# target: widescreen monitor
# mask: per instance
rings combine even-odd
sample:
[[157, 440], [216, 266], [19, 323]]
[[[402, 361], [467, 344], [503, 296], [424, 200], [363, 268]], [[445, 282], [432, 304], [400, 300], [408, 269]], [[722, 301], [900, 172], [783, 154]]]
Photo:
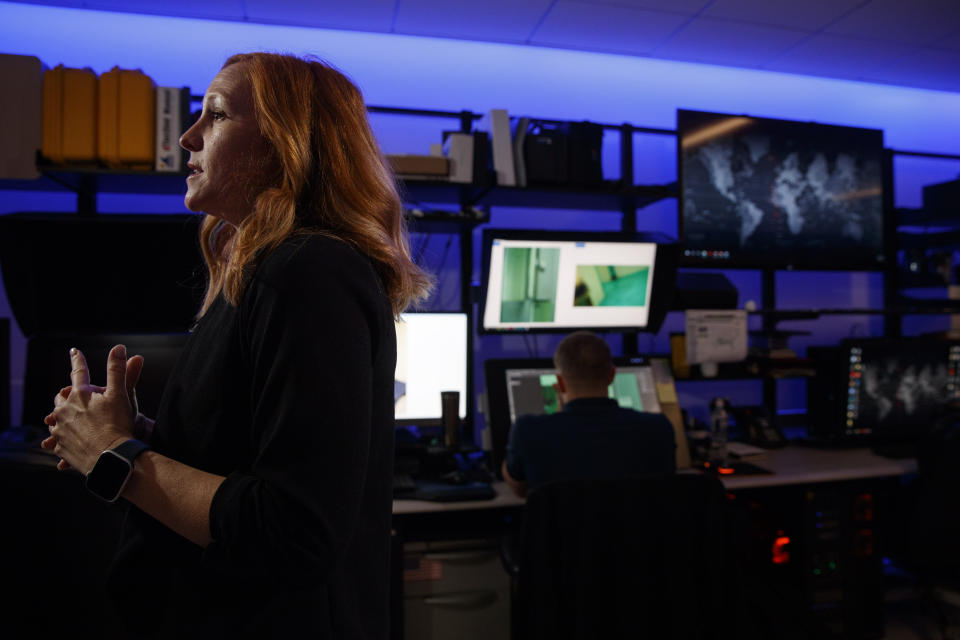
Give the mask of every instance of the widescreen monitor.
[[463, 313], [404, 313], [396, 323], [397, 345], [397, 362], [395, 378], [395, 422], [400, 425], [438, 425], [442, 416], [441, 391], [458, 391], [460, 395], [459, 415], [462, 420], [466, 417], [467, 398], [467, 316]]
[[521, 332], [565, 332], [580, 329], [657, 331], [671, 302], [676, 274], [676, 245], [670, 239], [633, 233], [559, 232], [523, 230], [485, 229], [483, 233], [483, 297], [480, 331], [486, 333]]
[[887, 260], [890, 217], [885, 181], [883, 130], [870, 129], [685, 110], [677, 110], [681, 251], [680, 266], [712, 266], [737, 268], [882, 269]]
[[861, 438], [883, 442], [918, 438], [926, 433], [936, 420], [945, 415], [951, 402], [960, 399], [960, 342], [932, 339], [845, 340], [841, 346], [841, 367], [845, 392], [840, 416], [843, 433], [847, 438]]
[[836, 346], [808, 347], [807, 354], [816, 364], [816, 375], [807, 382], [808, 434], [813, 440], [827, 444], [860, 443], [865, 445], [917, 441], [925, 435], [939, 418], [950, 411], [950, 405], [960, 399], [960, 379], [957, 374], [960, 363], [960, 342], [930, 337], [906, 338], [848, 338]]
[[[491, 435], [495, 468], [499, 470], [500, 464], [504, 458], [510, 427], [520, 415], [539, 415], [555, 413], [558, 409], [557, 394], [553, 386], [557, 378], [552, 359], [489, 359], [484, 363], [488, 412], [487, 417]], [[667, 358], [636, 356], [615, 358], [616, 373], [607, 395], [617, 400], [621, 407], [652, 413], [666, 413], [660, 398], [665, 397], [675, 402], [674, 378]]]

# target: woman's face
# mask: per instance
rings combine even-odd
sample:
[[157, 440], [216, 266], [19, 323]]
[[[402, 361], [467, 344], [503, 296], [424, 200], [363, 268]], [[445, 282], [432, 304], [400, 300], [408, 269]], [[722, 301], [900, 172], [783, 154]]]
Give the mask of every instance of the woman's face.
[[235, 63], [221, 70], [210, 84], [204, 97], [201, 117], [180, 138], [180, 145], [190, 152], [188, 166], [191, 172], [187, 179], [186, 207], [190, 210], [210, 214], [237, 227], [252, 211], [256, 197], [266, 185], [272, 155], [270, 145], [260, 132], [256, 121], [250, 84], [241, 71], [241, 63]]

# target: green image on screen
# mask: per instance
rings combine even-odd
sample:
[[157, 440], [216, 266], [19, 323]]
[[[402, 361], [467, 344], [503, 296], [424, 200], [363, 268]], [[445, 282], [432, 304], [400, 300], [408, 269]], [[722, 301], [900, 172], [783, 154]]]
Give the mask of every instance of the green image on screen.
[[542, 374], [540, 377], [540, 385], [543, 402], [543, 410], [544, 414], [555, 414], [558, 410], [558, 396], [557, 392], [553, 386], [557, 380], [557, 376], [553, 374]]
[[649, 266], [601, 265], [578, 265], [574, 297], [574, 306], [646, 306]]
[[[619, 406], [640, 411], [644, 410], [639, 388], [637, 384], [636, 376], [632, 373], [623, 373], [617, 372], [608, 391], [608, 397], [617, 400]], [[558, 394], [553, 386], [557, 380], [557, 376], [553, 374], [541, 374], [539, 378], [544, 414], [555, 414], [558, 410]]]
[[507, 323], [532, 322], [552, 322], [555, 316], [557, 287], [560, 257], [560, 248], [525, 248], [509, 247], [504, 249], [504, 264], [501, 293], [500, 321]]
[[632, 373], [623, 373], [617, 372], [609, 389], [609, 397], [616, 399], [621, 407], [642, 411], [644, 410], [639, 388], [638, 388], [636, 376]]

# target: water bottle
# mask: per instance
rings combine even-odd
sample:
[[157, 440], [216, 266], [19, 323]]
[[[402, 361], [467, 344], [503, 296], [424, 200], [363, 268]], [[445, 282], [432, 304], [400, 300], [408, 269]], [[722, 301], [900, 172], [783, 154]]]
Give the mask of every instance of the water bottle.
[[707, 459], [712, 470], [728, 466], [728, 449], [727, 445], [729, 416], [728, 415], [729, 401], [722, 397], [714, 397], [710, 403], [710, 425], [711, 439]]

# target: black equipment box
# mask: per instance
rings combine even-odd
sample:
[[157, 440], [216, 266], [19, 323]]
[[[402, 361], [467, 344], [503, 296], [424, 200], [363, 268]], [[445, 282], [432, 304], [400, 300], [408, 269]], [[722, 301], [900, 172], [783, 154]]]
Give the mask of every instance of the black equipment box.
[[601, 125], [589, 122], [557, 122], [532, 119], [529, 123], [523, 145], [524, 166], [528, 185], [553, 185], [598, 186], [603, 180], [601, 157], [603, 130]]

